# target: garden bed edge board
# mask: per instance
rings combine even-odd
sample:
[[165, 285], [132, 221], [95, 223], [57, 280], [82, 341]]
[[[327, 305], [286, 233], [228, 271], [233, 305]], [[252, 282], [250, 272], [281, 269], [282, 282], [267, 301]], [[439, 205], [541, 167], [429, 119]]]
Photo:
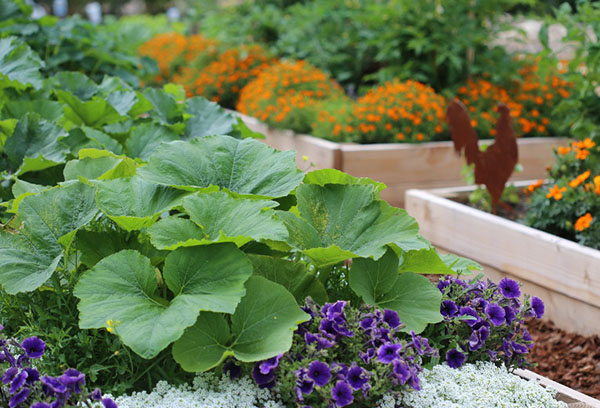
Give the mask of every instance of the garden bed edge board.
[[[465, 159], [456, 154], [451, 141], [428, 142], [415, 144], [407, 143], [386, 143], [364, 145], [353, 143], [338, 143], [306, 135], [298, 134], [290, 130], [274, 129], [257, 119], [237, 112], [232, 112], [240, 117], [251, 130], [265, 134], [264, 142], [278, 150], [295, 150], [299, 168], [306, 170], [312, 162], [315, 169], [332, 168], [343, 171], [355, 177], [367, 177], [386, 184], [389, 187], [381, 192], [381, 196], [392, 205], [403, 206], [405, 193], [408, 189], [415, 188], [429, 189], [454, 186], [464, 184], [462, 170]], [[554, 162], [553, 148], [567, 143], [566, 138], [554, 137], [518, 138], [519, 152], [519, 162], [524, 170], [513, 174], [511, 180], [528, 180], [546, 177], [546, 167]], [[493, 140], [482, 140], [479, 144], [491, 144]], [[309, 160], [302, 160], [305, 155]]]
[[547, 316], [563, 329], [585, 335], [600, 334], [600, 251], [585, 247], [576, 243], [470, 207], [444, 198], [470, 190], [463, 187], [458, 189], [410, 190], [406, 192], [406, 209], [419, 223], [421, 234], [436, 246], [453, 253], [470, 258], [489, 268], [494, 278], [508, 276], [524, 283], [524, 291], [531, 290], [534, 295], [541, 294], [547, 305]]

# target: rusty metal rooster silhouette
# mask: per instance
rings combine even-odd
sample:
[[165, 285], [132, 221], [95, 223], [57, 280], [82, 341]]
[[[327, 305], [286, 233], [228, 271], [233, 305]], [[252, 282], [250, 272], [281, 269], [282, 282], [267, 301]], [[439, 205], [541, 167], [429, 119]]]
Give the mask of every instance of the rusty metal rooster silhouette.
[[485, 185], [491, 197], [492, 213], [496, 213], [497, 205], [502, 204], [500, 200], [506, 183], [512, 174], [518, 161], [518, 147], [512, 127], [512, 121], [508, 107], [502, 103], [497, 106], [500, 116], [496, 124], [496, 132], [495, 141], [484, 151], [480, 150], [477, 136], [465, 107], [459, 100], [453, 100], [447, 108], [447, 119], [450, 127], [451, 135], [456, 150], [459, 154], [464, 150], [467, 163], [475, 165], [475, 183]]

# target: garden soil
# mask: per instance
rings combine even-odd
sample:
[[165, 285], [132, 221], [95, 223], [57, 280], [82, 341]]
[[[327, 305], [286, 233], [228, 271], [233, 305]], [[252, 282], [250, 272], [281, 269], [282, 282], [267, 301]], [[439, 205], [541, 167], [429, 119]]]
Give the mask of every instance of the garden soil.
[[537, 373], [596, 399], [600, 399], [600, 336], [593, 336], [587, 337], [567, 332], [558, 328], [551, 322], [533, 319], [527, 322], [527, 326], [535, 343], [528, 360], [538, 366], [529, 369]]

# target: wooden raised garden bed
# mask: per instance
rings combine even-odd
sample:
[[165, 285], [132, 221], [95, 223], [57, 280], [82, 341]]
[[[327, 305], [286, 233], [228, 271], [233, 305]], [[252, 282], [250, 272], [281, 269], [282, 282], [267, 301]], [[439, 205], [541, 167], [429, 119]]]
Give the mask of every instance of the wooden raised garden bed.
[[528, 370], [518, 369], [515, 370], [515, 374], [528, 380], [539, 381], [540, 384], [546, 387], [550, 387], [556, 389], [557, 391], [556, 399], [567, 403], [569, 408], [600, 408], [600, 401], [574, 390], [561, 384]]
[[[358, 177], [368, 177], [386, 184], [388, 188], [381, 192], [381, 196], [394, 206], [404, 206], [404, 192], [412, 187], [425, 189], [454, 186], [465, 184], [460, 173], [465, 160], [456, 154], [451, 141], [433, 142], [418, 144], [378, 144], [364, 145], [349, 143], [337, 143], [305, 135], [297, 134], [289, 130], [274, 129], [252, 117], [239, 114], [249, 128], [265, 135], [267, 144], [279, 150], [296, 150], [299, 168], [307, 168], [308, 164], [302, 157], [307, 156], [317, 169], [334, 168]], [[554, 162], [552, 147], [567, 144], [566, 140], [562, 138], [529, 138], [519, 139], [519, 162], [523, 167], [523, 172], [513, 174], [512, 180], [527, 180], [546, 177], [546, 167]], [[488, 144], [492, 141], [481, 141]]]
[[463, 198], [473, 187], [429, 190], [409, 190], [406, 194], [406, 209], [418, 221], [422, 235], [443, 250], [469, 257], [483, 265], [485, 274], [496, 281], [507, 275], [523, 283], [523, 291], [544, 299], [546, 306], [545, 318], [552, 320], [562, 329], [584, 335], [600, 334], [600, 251], [585, 247], [576, 243], [470, 207], [451, 200]]

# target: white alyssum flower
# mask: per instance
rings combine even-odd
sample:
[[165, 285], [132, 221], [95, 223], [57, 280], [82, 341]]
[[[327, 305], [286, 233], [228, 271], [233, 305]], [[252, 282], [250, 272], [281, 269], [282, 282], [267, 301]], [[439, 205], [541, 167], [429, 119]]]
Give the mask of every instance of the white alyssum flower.
[[152, 392], [139, 392], [126, 396], [114, 398], [119, 408], [285, 408], [282, 404], [274, 399], [269, 390], [258, 388], [249, 377], [231, 380], [226, 376], [219, 378], [210, 373], [198, 374], [191, 385], [171, 386], [165, 381], [158, 382]]
[[535, 381], [528, 381], [508, 372], [504, 366], [498, 367], [490, 362], [478, 362], [474, 364], [466, 364], [458, 369], [451, 368], [444, 364], [435, 366], [430, 370], [425, 370], [420, 374], [421, 384], [421, 391], [410, 390], [403, 392], [401, 400], [405, 407], [414, 408], [525, 408], [566, 408], [568, 404], [555, 400], [556, 390], [549, 388], [545, 388]]

